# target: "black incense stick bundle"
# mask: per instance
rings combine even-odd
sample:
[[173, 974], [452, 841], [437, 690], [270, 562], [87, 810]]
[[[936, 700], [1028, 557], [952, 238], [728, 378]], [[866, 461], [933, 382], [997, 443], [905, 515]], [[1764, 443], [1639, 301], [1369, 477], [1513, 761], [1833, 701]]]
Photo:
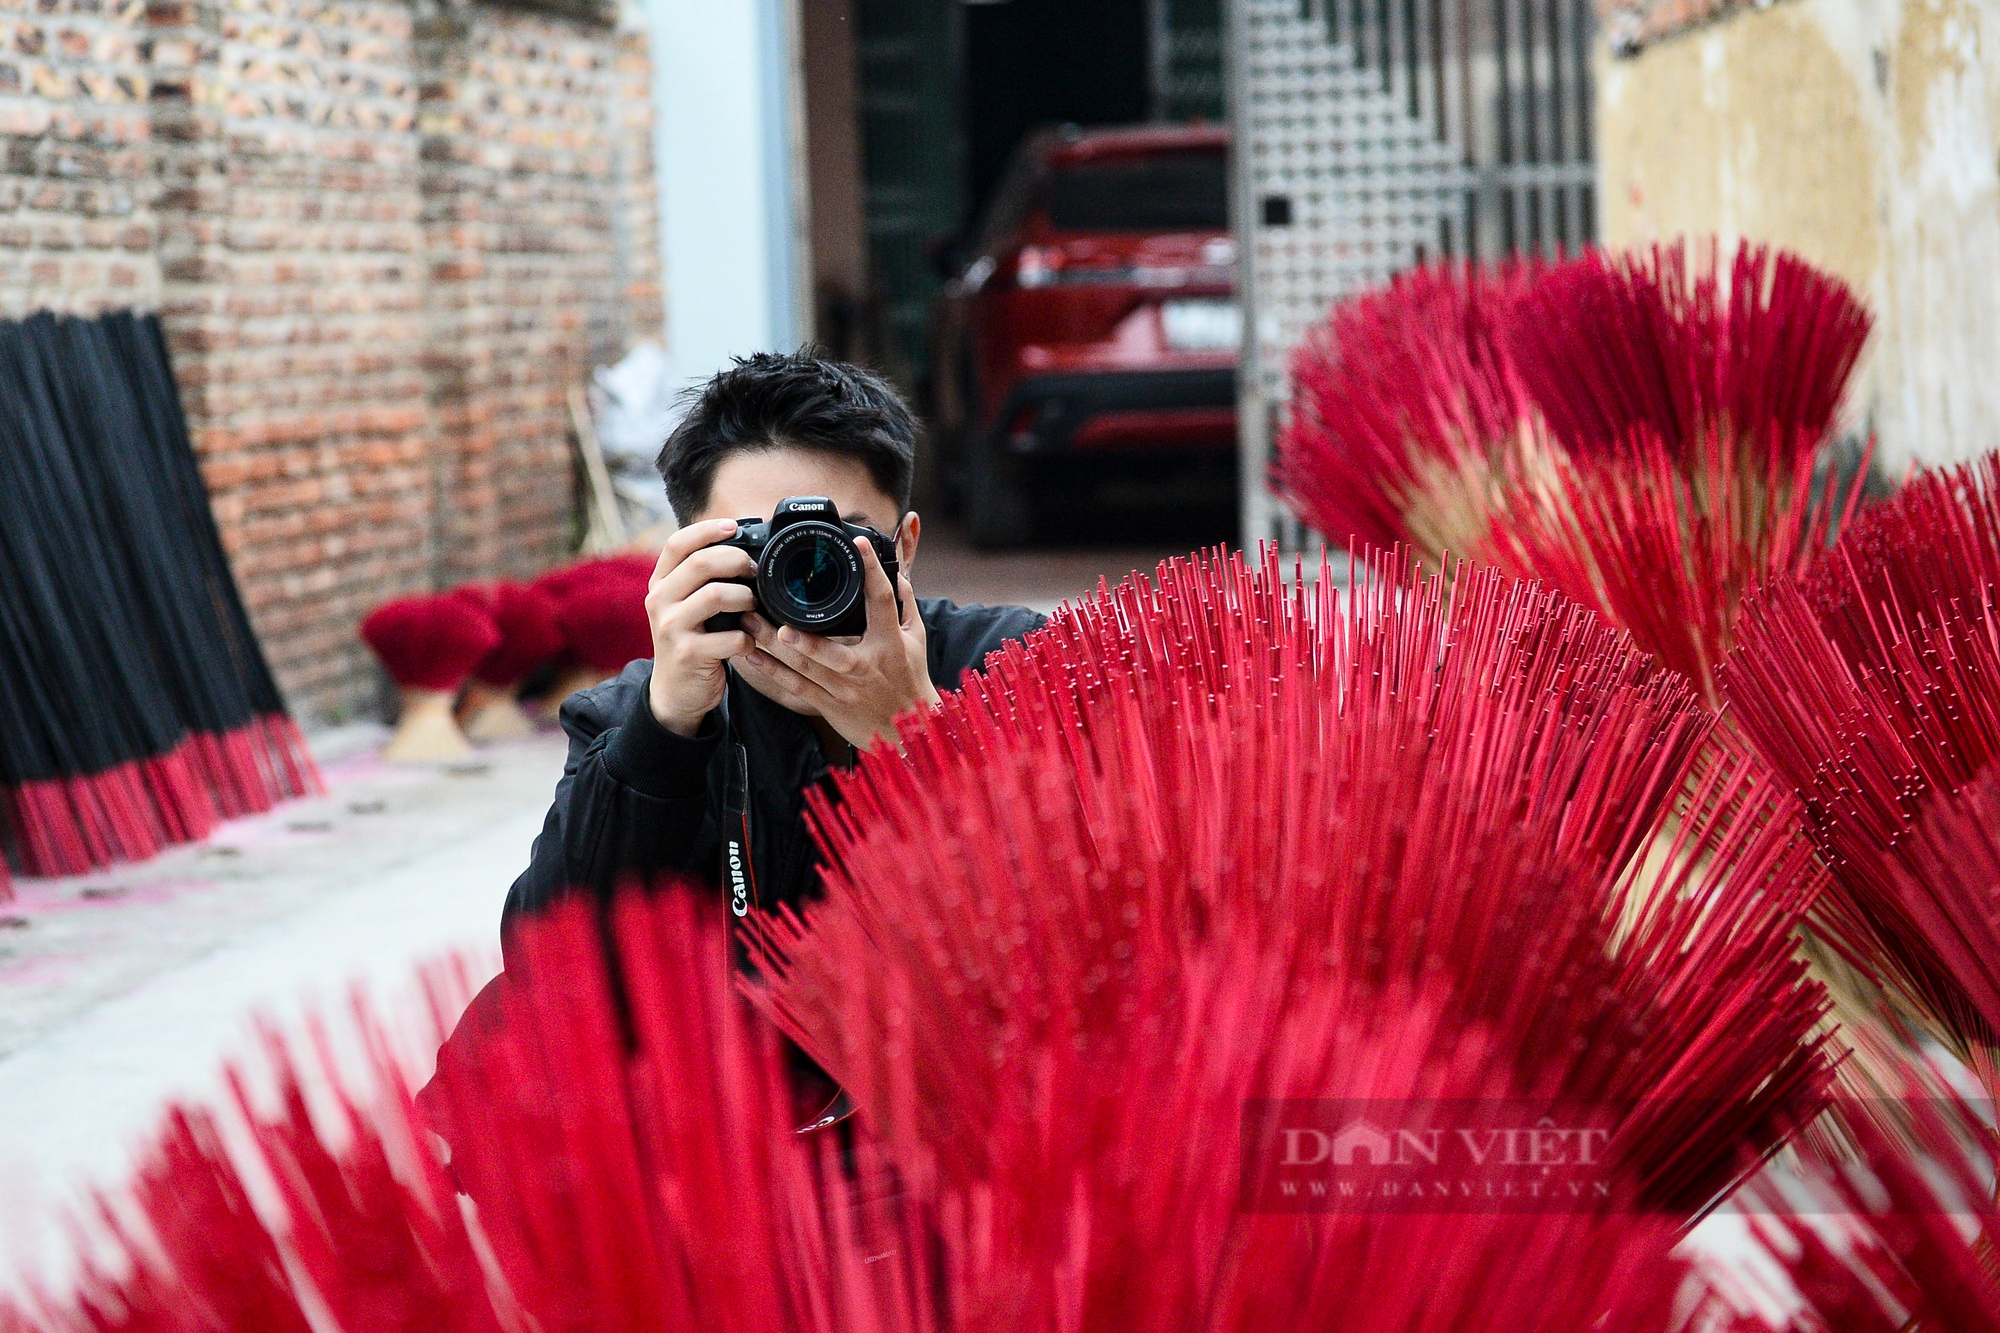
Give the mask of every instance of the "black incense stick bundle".
[[319, 789], [318, 773], [275, 685], [234, 586], [182, 416], [157, 320], [117, 313], [94, 321], [41, 315], [0, 326], [0, 829], [18, 867], [29, 874], [75, 873], [203, 837], [219, 822]]

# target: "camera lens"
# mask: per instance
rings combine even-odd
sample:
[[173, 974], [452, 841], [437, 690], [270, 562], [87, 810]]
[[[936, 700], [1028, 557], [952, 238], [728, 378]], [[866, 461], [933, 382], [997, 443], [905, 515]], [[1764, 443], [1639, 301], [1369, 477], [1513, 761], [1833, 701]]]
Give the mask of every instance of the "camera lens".
[[843, 589], [846, 564], [833, 539], [824, 534], [816, 533], [785, 551], [781, 564], [775, 572], [776, 580], [789, 598], [803, 609], [814, 610], [836, 599]]
[[827, 523], [803, 522], [790, 526], [774, 537], [759, 561], [758, 584], [760, 600], [775, 621], [818, 632], [820, 626], [837, 622], [860, 598], [863, 583], [859, 558], [844, 531]]

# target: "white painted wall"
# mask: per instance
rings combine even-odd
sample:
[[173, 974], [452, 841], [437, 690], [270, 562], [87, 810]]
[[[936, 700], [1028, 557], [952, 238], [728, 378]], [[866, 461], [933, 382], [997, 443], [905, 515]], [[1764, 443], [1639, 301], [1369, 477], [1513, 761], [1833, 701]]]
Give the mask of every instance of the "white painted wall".
[[665, 275], [668, 348], [679, 378], [703, 380], [738, 354], [795, 346], [804, 337], [805, 320], [800, 305], [799, 202], [795, 197], [793, 105], [797, 62], [786, 0], [645, 0], [654, 67], [655, 149]]
[[1613, 246], [1706, 234], [1766, 241], [1790, 248], [1849, 281], [1875, 314], [1875, 330], [1852, 396], [1853, 425], [1877, 436], [1879, 462], [1894, 477], [1912, 462], [1934, 464], [1974, 457], [2000, 445], [2000, 0], [1797, 0], [1749, 8], [1646, 47], [1635, 57], [1601, 59], [1598, 98], [1601, 234]]

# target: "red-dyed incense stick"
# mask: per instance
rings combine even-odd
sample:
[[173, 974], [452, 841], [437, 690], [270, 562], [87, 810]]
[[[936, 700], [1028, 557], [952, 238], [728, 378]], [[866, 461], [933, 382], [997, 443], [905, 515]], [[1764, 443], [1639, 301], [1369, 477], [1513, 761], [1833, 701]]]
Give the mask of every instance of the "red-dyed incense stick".
[[1551, 594], [1483, 572], [1461, 572], [1452, 588], [1383, 558], [1358, 564], [1344, 600], [1330, 577], [1309, 588], [1221, 557], [1162, 565], [1156, 585], [1136, 581], [1063, 613], [907, 735], [904, 759], [866, 762], [821, 813], [829, 900], [761, 939], [772, 1009], [798, 1041], [879, 1116], [898, 1154], [935, 1153], [944, 1173], [989, 1170], [992, 1122], [1018, 1100], [1048, 1095], [1030, 1069], [1049, 1047], [1089, 1052], [1127, 1032], [1131, 988], [1200, 961], [1217, 937], [1243, 931], [1266, 941], [1302, 994], [1396, 987], [1434, 981], [1456, 1022], [1489, 1027], [1523, 1088], [1561, 1089], [1635, 1109], [1626, 1138], [1634, 1187], [1692, 1210], [1727, 1187], [1745, 1149], [1761, 1152], [1814, 1109], [1825, 1068], [1806, 1037], [1823, 1003], [1791, 957], [1790, 930], [1811, 899], [1816, 876], [1769, 783], [1739, 759], [1697, 769], [1711, 726], [1688, 692], [1586, 613]]
[[1809, 829], [1832, 871], [1832, 886], [1814, 915], [1829, 939], [1991, 1080], [1996, 1017], [1982, 972], [1970, 969], [1994, 907], [1995, 885], [1979, 882], [1983, 789], [2000, 755], [2000, 455], [1917, 477], [1892, 501], [1864, 513], [1810, 578], [1773, 584], [1744, 611], [1740, 647], [1720, 675], [1739, 727], [1802, 800]]

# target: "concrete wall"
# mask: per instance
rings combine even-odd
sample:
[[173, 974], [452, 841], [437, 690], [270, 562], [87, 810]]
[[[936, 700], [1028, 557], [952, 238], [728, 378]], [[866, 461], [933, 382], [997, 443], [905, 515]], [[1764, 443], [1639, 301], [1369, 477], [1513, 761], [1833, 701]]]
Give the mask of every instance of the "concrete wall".
[[1856, 425], [1876, 430], [1887, 466], [1960, 458], [2000, 447], [2000, 4], [1992, 0], [1782, 0], [1764, 9], [1634, 3], [1609, 5], [1607, 20], [1630, 54], [1605, 53], [1599, 65], [1600, 231], [1610, 245], [1709, 234], [1769, 241], [1791, 248], [1849, 280], [1877, 313], [1877, 331], [1855, 400]]
[[706, 379], [738, 355], [793, 346], [810, 333], [809, 302], [802, 301], [798, 279], [811, 264], [800, 243], [804, 224], [791, 125], [797, 70], [792, 0], [646, 0], [655, 53], [656, 167], [662, 218], [665, 279], [670, 291], [667, 344], [677, 373], [686, 383]]
[[565, 397], [591, 367], [662, 327], [646, 43], [599, 0], [545, 0], [508, 6], [437, 0], [0, 0], [0, 313], [158, 309], [165, 324], [192, 432], [244, 598], [287, 695], [310, 720], [370, 704], [376, 677], [354, 628], [379, 599], [459, 579], [536, 571], [568, 549], [574, 493]]

